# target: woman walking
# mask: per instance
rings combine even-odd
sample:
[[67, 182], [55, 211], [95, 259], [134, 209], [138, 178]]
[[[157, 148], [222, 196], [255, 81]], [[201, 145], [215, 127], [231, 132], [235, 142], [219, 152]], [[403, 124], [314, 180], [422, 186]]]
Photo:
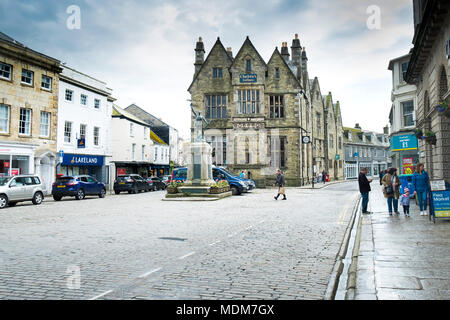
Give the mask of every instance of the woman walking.
[[396, 214], [399, 214], [398, 209], [398, 200], [400, 196], [400, 187], [401, 183], [397, 175], [397, 168], [389, 168], [384, 176], [383, 175], [382, 183], [384, 187], [383, 190], [384, 195], [387, 200], [389, 215], [392, 215], [393, 208]]
[[416, 196], [419, 204], [420, 210], [420, 216], [424, 216], [428, 215], [427, 210], [427, 193], [430, 189], [429, 177], [427, 173], [424, 169], [423, 163], [418, 163], [416, 167], [415, 173], [413, 175], [412, 179], [414, 187], [414, 193]]

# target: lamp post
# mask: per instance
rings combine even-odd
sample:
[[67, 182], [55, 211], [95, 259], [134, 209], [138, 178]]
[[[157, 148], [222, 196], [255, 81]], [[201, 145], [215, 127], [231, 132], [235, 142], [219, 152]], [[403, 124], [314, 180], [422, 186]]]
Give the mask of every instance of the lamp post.
[[[314, 125], [313, 118], [313, 107], [311, 103], [311, 148], [312, 164], [311, 168], [312, 172], [312, 187], [314, 190], [314, 165], [315, 161], [314, 158], [314, 137], [313, 123]], [[308, 108], [309, 103], [307, 98], [306, 96], [307, 106]]]

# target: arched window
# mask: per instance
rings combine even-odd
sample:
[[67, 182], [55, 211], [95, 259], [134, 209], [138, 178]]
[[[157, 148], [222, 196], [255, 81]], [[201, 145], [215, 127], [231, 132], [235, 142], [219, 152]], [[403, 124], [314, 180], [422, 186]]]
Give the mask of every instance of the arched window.
[[441, 68], [439, 82], [439, 98], [440, 102], [444, 100], [444, 97], [448, 91], [448, 81], [445, 67], [443, 65]]

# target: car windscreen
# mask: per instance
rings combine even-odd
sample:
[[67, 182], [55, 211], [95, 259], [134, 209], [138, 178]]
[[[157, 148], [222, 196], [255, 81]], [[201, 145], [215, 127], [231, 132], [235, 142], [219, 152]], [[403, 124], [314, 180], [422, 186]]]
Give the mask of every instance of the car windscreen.
[[187, 176], [187, 170], [181, 169], [176, 171], [175, 170], [174, 177], [175, 178], [186, 178]]
[[0, 186], [3, 186], [7, 184], [11, 179], [11, 177], [0, 177]]
[[118, 176], [117, 179], [117, 181], [121, 182], [129, 180], [133, 178], [134, 177], [126, 176]]

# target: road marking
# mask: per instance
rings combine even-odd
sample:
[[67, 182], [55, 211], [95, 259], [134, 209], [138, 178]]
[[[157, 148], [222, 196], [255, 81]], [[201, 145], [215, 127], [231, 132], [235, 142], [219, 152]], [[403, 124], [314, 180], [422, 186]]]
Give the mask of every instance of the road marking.
[[109, 290], [101, 294], [90, 299], [91, 300], [95, 300], [104, 296], [112, 292], [113, 292], [113, 290]]
[[148, 276], [153, 273], [160, 271], [162, 269], [161, 267], [156, 269], [155, 269], [143, 274], [138, 277], [139, 278], [144, 278]]
[[353, 205], [354, 200], [358, 195], [359, 194], [355, 194], [346, 204], [344, 208], [342, 210], [339, 216], [338, 220], [338, 224], [342, 225], [343, 224], [349, 208], [352, 203]]
[[191, 252], [185, 255], [178, 258], [180, 260], [184, 259], [190, 256], [195, 254], [195, 251], [194, 251], [192, 252]]
[[221, 242], [221, 240], [217, 240], [217, 241], [209, 244], [209, 246], [212, 246], [216, 244]]

